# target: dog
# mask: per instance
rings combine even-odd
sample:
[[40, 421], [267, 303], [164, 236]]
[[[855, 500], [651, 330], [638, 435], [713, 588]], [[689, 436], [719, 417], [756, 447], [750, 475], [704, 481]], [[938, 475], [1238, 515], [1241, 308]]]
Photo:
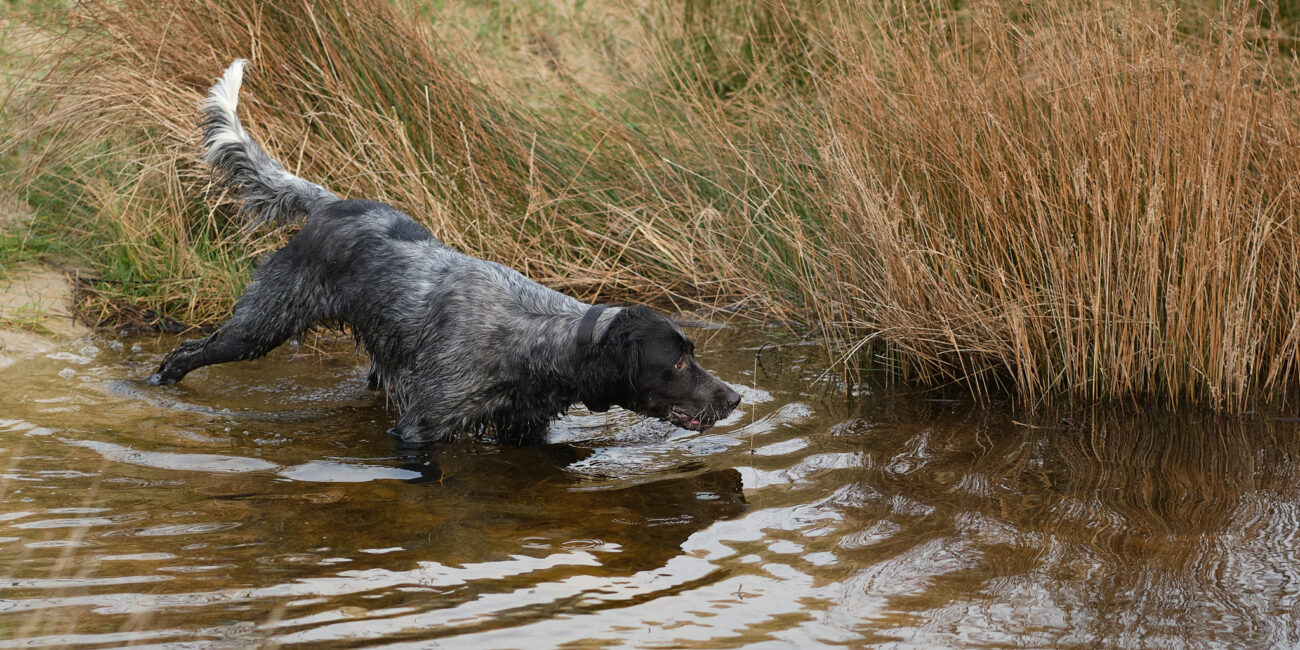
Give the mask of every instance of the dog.
[[233, 191], [251, 224], [280, 223], [306, 215], [301, 231], [260, 265], [227, 321], [207, 338], [185, 341], [168, 354], [148, 381], [156, 385], [174, 384], [198, 367], [259, 357], [318, 324], [347, 325], [371, 357], [371, 386], [384, 389], [400, 414], [390, 433], [407, 442], [445, 441], [467, 436], [489, 437], [501, 443], [528, 444], [543, 441], [550, 421], [578, 402], [599, 413], [617, 406], [691, 430], [704, 431], [738, 407], [740, 394], [696, 363], [693, 342], [674, 321], [646, 307], [591, 306], [532, 281], [506, 266], [463, 254], [439, 241], [425, 227], [392, 206], [368, 200], [343, 200], [326, 189], [289, 173], [244, 130], [236, 111], [245, 60], [236, 60], [211, 89], [202, 109], [206, 156], [219, 186]]

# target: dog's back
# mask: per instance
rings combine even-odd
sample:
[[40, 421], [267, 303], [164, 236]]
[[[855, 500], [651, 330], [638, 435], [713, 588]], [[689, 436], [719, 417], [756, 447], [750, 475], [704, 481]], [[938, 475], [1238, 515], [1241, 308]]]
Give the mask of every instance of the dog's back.
[[[283, 300], [268, 306], [281, 311], [309, 311], [316, 320], [347, 323], [370, 354], [377, 382], [401, 409], [416, 399], [455, 401], [467, 420], [460, 426], [471, 427], [477, 419], [505, 408], [504, 397], [521, 393], [501, 389], [515, 382], [535, 383], [547, 366], [556, 365], [571, 350], [572, 329], [588, 307], [580, 301], [533, 282], [507, 266], [466, 255], [443, 244], [421, 225], [392, 206], [368, 200], [338, 200], [314, 207], [300, 232], [258, 270], [255, 285], [293, 288], [310, 299]], [[566, 406], [558, 396], [540, 419], [547, 419]], [[437, 387], [442, 393], [415, 395], [415, 388]], [[528, 402], [537, 406], [536, 389], [530, 386]], [[259, 317], [270, 322], [281, 316], [268, 312]], [[523, 404], [508, 407], [526, 410]]]

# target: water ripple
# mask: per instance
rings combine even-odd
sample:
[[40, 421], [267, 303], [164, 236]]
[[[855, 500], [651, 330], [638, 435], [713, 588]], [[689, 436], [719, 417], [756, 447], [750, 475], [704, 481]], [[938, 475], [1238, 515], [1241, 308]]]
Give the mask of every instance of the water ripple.
[[[146, 341], [138, 354], [105, 345], [66, 382], [57, 375], [72, 359], [36, 357], [0, 371], [0, 496], [0, 629], [20, 635], [0, 647], [48, 645], [191, 647], [299, 645], [420, 647], [585, 646], [656, 647], [1297, 647], [1300, 631], [1300, 426], [1275, 420], [1100, 410], [1020, 424], [1007, 413], [954, 401], [920, 401], [882, 395], [850, 404], [759, 368], [750, 356], [705, 358], [726, 380], [761, 379], [764, 390], [745, 389], [743, 410], [706, 433], [687, 431], [619, 411], [574, 414], [557, 424], [547, 445], [519, 448], [473, 442], [400, 449], [383, 433], [393, 423], [382, 394], [369, 393], [349, 342], [325, 357], [282, 351], [260, 361], [205, 369], [175, 388], [155, 389], [136, 380], [153, 369], [170, 342]], [[722, 329], [708, 348], [725, 351], [730, 330]]]

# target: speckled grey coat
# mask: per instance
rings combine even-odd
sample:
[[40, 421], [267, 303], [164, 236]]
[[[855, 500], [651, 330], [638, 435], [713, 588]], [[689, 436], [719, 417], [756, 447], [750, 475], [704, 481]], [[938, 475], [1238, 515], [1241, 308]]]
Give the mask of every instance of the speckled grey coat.
[[235, 61], [212, 90], [203, 110], [208, 160], [221, 182], [239, 192], [242, 212], [257, 224], [308, 215], [301, 232], [266, 260], [222, 327], [208, 338], [184, 342], [166, 357], [151, 382], [170, 385], [201, 366], [262, 356], [286, 340], [319, 323], [348, 324], [372, 358], [372, 380], [386, 391], [402, 414], [392, 432], [407, 440], [446, 440], [465, 434], [487, 434], [515, 444], [542, 440], [548, 422], [577, 401], [601, 411], [615, 404], [689, 428], [703, 429], [732, 411], [740, 396], [693, 361], [693, 345], [675, 323], [645, 307], [611, 308], [600, 313], [590, 342], [579, 342], [576, 333], [589, 305], [538, 284], [503, 265], [467, 256], [443, 244], [419, 224], [391, 206], [366, 200], [343, 200], [321, 187], [290, 174], [245, 132], [235, 112], [244, 61]]

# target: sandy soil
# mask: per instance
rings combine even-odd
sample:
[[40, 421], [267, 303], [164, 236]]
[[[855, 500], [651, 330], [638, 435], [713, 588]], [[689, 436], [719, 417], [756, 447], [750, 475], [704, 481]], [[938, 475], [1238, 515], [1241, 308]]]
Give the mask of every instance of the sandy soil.
[[[90, 329], [74, 321], [72, 314], [73, 285], [62, 271], [43, 264], [33, 263], [5, 272], [0, 278], [0, 368], [11, 365], [16, 359], [48, 350], [60, 341], [87, 336], [91, 333]], [[0, 230], [19, 228], [33, 217], [29, 206], [8, 192], [0, 191]], [[28, 50], [36, 45], [31, 31], [17, 30], [7, 16], [0, 16], [0, 52]], [[13, 80], [7, 68], [0, 68], [0, 96], [11, 89]], [[8, 59], [0, 56], [0, 66], [7, 65]]]
[[[9, 272], [0, 281], [0, 369], [20, 358], [48, 350], [61, 341], [90, 335], [90, 329], [76, 322], [72, 314], [73, 285], [63, 271], [38, 263], [31, 263]], [[21, 227], [32, 215], [29, 208], [10, 196], [0, 196], [0, 229]]]

